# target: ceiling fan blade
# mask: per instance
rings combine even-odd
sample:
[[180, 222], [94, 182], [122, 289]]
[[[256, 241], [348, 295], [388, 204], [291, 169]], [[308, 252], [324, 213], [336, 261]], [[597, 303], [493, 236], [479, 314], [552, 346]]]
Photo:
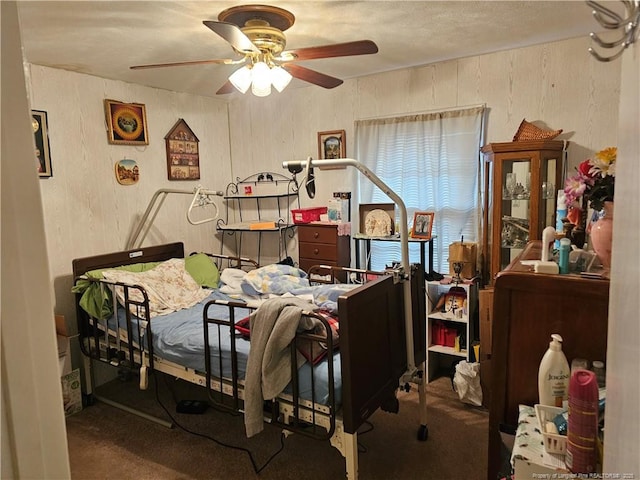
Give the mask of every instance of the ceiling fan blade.
[[233, 92], [237, 90], [235, 88], [231, 82], [227, 80], [223, 86], [215, 93], [219, 95], [224, 94], [234, 93]]
[[307, 82], [329, 89], [334, 88], [342, 84], [343, 80], [318, 72], [296, 64], [286, 64], [281, 66], [290, 73], [294, 77]]
[[204, 26], [205, 25], [224, 39], [231, 44], [234, 49], [244, 53], [260, 53], [260, 51], [242, 31], [237, 25], [228, 22], [210, 21], [203, 21]]
[[244, 61], [244, 59], [239, 60], [227, 59], [212, 59], [208, 60], [189, 61], [169, 63], [153, 64], [130, 66], [129, 68], [134, 70], [141, 69], [159, 68], [163, 67], [184, 66], [194, 65], [211, 64], [235, 64], [240, 63]]
[[356, 41], [329, 45], [288, 50], [281, 53], [277, 58], [283, 61], [296, 61], [348, 56], [371, 54], [378, 53], [378, 47], [373, 41], [367, 40]]

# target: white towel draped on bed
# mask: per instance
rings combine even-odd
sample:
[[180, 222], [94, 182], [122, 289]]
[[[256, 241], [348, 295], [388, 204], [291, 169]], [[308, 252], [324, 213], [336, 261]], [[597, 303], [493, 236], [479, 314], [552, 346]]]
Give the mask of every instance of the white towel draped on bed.
[[[110, 269], [102, 271], [104, 278], [110, 281], [138, 285], [144, 288], [148, 294], [151, 317], [163, 315], [195, 305], [210, 295], [211, 291], [200, 287], [185, 268], [184, 259], [175, 258], [168, 260], [149, 270], [142, 272], [129, 272], [121, 270]], [[136, 301], [144, 301], [140, 291], [136, 289], [130, 289], [130, 298]], [[116, 287], [116, 294], [120, 303], [124, 304], [123, 287]]]
[[[296, 297], [284, 297], [266, 300], [250, 317], [251, 345], [245, 379], [245, 425], [247, 437], [252, 437], [263, 430], [263, 401], [272, 399], [281, 393], [291, 380], [291, 360], [289, 346], [298, 330], [311, 330], [320, 320], [300, 315], [303, 310], [310, 311], [318, 308], [314, 305]], [[304, 364], [304, 358], [300, 354], [301, 360], [298, 365]]]

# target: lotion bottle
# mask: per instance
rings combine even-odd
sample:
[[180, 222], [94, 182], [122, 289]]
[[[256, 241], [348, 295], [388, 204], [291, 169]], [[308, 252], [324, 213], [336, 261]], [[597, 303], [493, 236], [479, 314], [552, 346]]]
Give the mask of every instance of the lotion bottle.
[[[563, 218], [567, 217], [567, 212], [566, 195], [564, 190], [558, 190], [557, 194], [556, 215], [556, 224], [555, 229], [557, 233], [563, 233], [564, 227], [562, 220]], [[560, 246], [559, 240], [556, 240], [554, 246], [557, 250]]]
[[541, 360], [538, 377], [539, 403], [543, 405], [562, 407], [562, 403], [568, 399], [568, 395], [570, 376], [570, 368], [566, 357], [562, 350], [562, 337], [558, 334], [552, 334], [548, 349]]

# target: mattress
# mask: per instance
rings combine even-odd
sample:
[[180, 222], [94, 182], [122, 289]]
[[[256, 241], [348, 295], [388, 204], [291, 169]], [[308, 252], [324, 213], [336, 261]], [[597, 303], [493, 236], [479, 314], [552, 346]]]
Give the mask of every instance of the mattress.
[[[192, 307], [165, 315], [155, 316], [150, 321], [154, 355], [158, 357], [201, 373], [205, 373], [205, 342], [203, 330], [203, 312], [206, 304], [214, 300], [237, 301], [218, 290], [213, 290], [209, 296]], [[328, 359], [326, 358], [312, 366], [308, 361], [299, 368], [299, 392], [301, 398], [323, 404], [327, 404], [329, 399], [329, 378]], [[211, 359], [212, 375], [231, 379], [231, 334], [228, 327], [211, 324], [209, 328], [209, 340], [211, 348]], [[234, 333], [239, 380], [244, 380], [250, 347], [250, 342], [242, 337], [239, 333]], [[336, 403], [339, 406], [341, 395], [341, 364], [339, 352], [333, 355], [334, 384]], [[212, 305], [209, 309], [209, 317], [221, 320], [229, 320], [229, 308], [225, 305]], [[250, 309], [235, 308], [235, 322], [249, 315]], [[121, 306], [118, 311], [120, 328], [126, 328], [125, 311]], [[136, 327], [133, 334], [135, 343], [141, 344]], [[143, 342], [147, 344], [143, 327], [141, 329]], [[113, 329], [115, 320], [111, 319], [108, 326]], [[290, 393], [292, 389], [288, 386], [284, 393]], [[313, 382], [310, 376], [313, 369]]]

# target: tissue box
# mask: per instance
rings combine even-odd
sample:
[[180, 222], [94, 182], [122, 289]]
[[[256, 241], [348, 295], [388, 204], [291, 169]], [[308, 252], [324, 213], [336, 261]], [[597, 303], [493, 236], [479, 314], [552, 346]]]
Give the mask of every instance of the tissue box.
[[82, 410], [82, 400], [80, 380], [80, 369], [76, 369], [66, 375], [62, 375], [61, 380], [63, 396], [63, 403], [65, 415], [68, 416], [78, 412]]
[[346, 221], [346, 216], [344, 216], [343, 208], [341, 199], [333, 199], [328, 201], [327, 212], [328, 220], [332, 222], [341, 222]]

